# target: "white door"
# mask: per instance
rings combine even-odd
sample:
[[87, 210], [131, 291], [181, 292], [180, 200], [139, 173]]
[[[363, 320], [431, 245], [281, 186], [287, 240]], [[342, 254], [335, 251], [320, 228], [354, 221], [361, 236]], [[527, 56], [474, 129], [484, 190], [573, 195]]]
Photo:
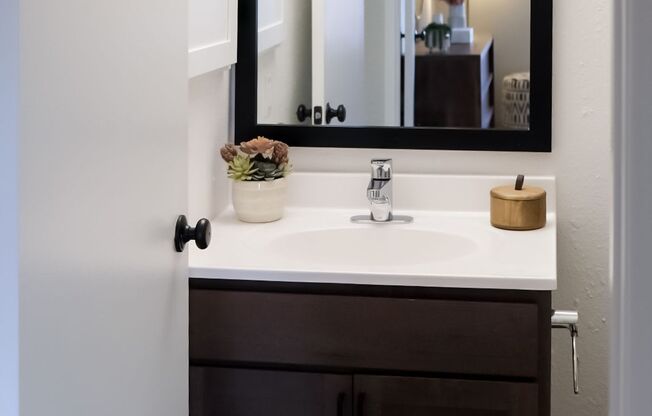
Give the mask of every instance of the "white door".
[[175, 416], [188, 415], [188, 306], [187, 257], [172, 248], [176, 216], [187, 212], [187, 2], [150, 0], [45, 1], [21, 0], [19, 12], [20, 55], [19, 203], [20, 416]]

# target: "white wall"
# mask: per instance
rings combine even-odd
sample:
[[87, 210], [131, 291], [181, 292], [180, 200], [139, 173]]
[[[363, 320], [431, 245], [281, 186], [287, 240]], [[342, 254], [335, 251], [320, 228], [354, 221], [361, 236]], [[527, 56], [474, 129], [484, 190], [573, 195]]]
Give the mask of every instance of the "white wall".
[[611, 145], [613, 73], [611, 63], [614, 52], [612, 38], [613, 0], [576, 0], [555, 3], [555, 26], [553, 109], [553, 153], [547, 154], [437, 151], [316, 149], [294, 148], [291, 153], [296, 171], [367, 171], [371, 157], [385, 156], [394, 157], [396, 172], [437, 173], [451, 173], [556, 175], [558, 180], [558, 288], [553, 297], [554, 306], [559, 309], [578, 309], [581, 315], [579, 350], [581, 358], [581, 396], [572, 395], [568, 333], [556, 330], [553, 335], [553, 416], [603, 416], [607, 414], [609, 301], [609, 227], [612, 192]]
[[504, 109], [502, 105], [502, 81], [505, 76], [512, 73], [530, 71], [530, 15], [531, 11], [530, 0], [469, 0], [469, 25], [473, 27], [476, 33], [491, 33], [494, 37], [494, 60], [495, 76], [494, 80], [496, 127], [503, 127]]
[[283, 41], [278, 45], [259, 54], [258, 83], [259, 89], [258, 112], [258, 118], [261, 123], [278, 124], [276, 123], [298, 124], [296, 113], [298, 105], [303, 104], [310, 108], [312, 103], [311, 98], [312, 87], [311, 82], [311, 2], [303, 0], [284, 0], [284, 32]]
[[226, 68], [208, 73], [191, 79], [189, 83], [188, 168], [189, 221], [193, 223], [202, 218], [211, 218], [228, 204], [228, 193], [229, 183], [226, 174], [226, 165], [219, 155], [219, 148], [229, 140], [229, 116], [230, 97], [229, 93], [231, 69]]
[[18, 416], [18, 361], [19, 357], [18, 322], [18, 250], [17, 209], [18, 205], [17, 182], [17, 146], [18, 130], [17, 126], [18, 88], [19, 35], [18, 22], [19, 11], [18, 0], [8, 0], [0, 2], [0, 185], [0, 228], [2, 235], [0, 242], [0, 416]]

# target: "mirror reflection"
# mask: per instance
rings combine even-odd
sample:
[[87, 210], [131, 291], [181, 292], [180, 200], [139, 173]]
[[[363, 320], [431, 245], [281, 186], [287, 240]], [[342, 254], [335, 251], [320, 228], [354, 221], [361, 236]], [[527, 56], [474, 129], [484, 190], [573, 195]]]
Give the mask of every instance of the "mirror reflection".
[[401, 127], [529, 129], [530, 0], [258, 0], [258, 124], [267, 124], [366, 127], [388, 126]]

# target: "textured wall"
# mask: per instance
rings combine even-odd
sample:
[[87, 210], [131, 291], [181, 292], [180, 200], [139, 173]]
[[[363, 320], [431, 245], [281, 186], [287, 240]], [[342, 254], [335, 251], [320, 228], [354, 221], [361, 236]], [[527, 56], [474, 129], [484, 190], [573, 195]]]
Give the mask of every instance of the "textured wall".
[[[578, 309], [581, 315], [579, 350], [581, 357], [581, 396], [573, 396], [570, 369], [570, 349], [567, 331], [556, 331], [553, 335], [553, 416], [607, 416], [608, 355], [609, 265], [609, 230], [612, 187], [611, 150], [612, 112], [613, 0], [577, 0], [555, 3], [555, 30], [553, 107], [553, 153], [547, 154], [430, 151], [315, 149], [292, 149], [296, 171], [367, 171], [370, 157], [389, 156], [395, 159], [396, 172], [491, 174], [556, 174], [558, 189], [558, 288], [553, 297], [554, 306], [559, 309]], [[226, 108], [214, 117], [225, 118]], [[221, 94], [228, 94], [228, 88], [222, 88]], [[225, 199], [225, 193], [217, 198]]]

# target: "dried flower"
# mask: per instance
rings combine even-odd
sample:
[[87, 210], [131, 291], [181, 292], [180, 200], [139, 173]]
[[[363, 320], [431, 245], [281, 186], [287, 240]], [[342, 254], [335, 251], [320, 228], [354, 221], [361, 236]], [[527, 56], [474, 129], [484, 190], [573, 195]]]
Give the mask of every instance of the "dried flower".
[[280, 141], [276, 141], [274, 145], [273, 155], [272, 160], [278, 165], [287, 164], [289, 159], [288, 156], [288, 151], [289, 149], [288, 145]]
[[275, 142], [265, 137], [260, 136], [256, 138], [240, 144], [240, 150], [244, 153], [254, 157], [259, 154], [267, 159], [271, 159], [274, 151]]
[[233, 161], [233, 159], [237, 156], [238, 152], [237, 151], [237, 147], [232, 144], [228, 144], [224, 146], [223, 146], [220, 151], [221, 156], [225, 162], [229, 163]]

